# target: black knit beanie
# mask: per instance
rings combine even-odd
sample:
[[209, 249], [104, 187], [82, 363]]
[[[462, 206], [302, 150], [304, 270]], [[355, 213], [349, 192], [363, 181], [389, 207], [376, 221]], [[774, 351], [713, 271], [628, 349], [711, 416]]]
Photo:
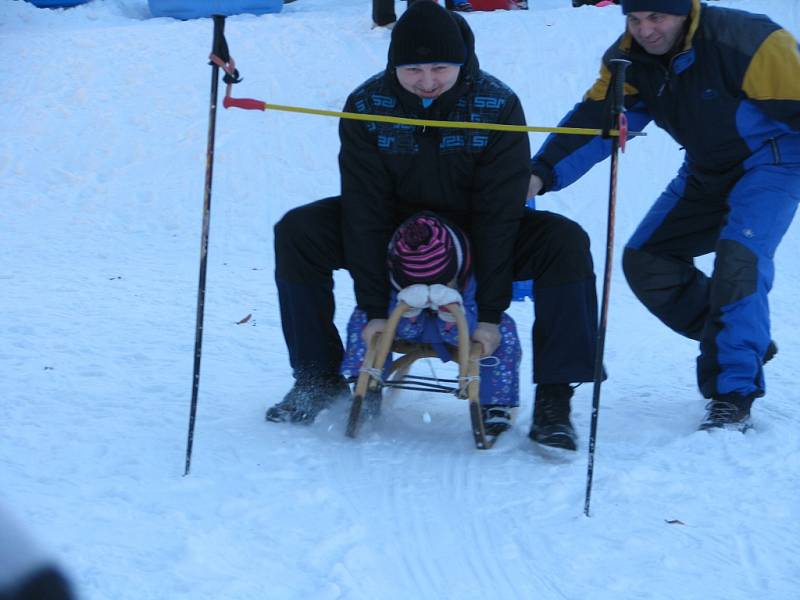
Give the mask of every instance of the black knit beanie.
[[682, 16], [686, 16], [691, 12], [692, 4], [692, 0], [622, 0], [622, 10], [623, 14], [627, 14], [631, 12], [655, 12]]
[[430, 0], [418, 0], [409, 6], [397, 22], [392, 31], [389, 53], [390, 60], [394, 67], [411, 64], [442, 63], [463, 64], [466, 59], [466, 46], [458, 25], [445, 8]]

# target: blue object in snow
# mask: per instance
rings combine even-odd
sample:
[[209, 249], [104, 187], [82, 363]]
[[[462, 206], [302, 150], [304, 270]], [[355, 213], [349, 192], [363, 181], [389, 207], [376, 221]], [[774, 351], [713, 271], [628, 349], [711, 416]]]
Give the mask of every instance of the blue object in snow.
[[184, 20], [189, 19], [209, 17], [216, 15], [230, 16], [243, 13], [247, 13], [256, 15], [281, 12], [283, 5], [283, 0], [148, 0], [150, 11], [154, 17], [171, 17]]
[[[512, 282], [512, 301], [524, 301], [527, 297], [534, 301], [533, 280], [525, 280], [523, 281], [516, 281]], [[535, 198], [531, 198], [527, 200], [527, 207], [535, 210]]]
[[72, 7], [89, 2], [91, 0], [26, 0], [29, 2], [40, 8], [67, 8]]

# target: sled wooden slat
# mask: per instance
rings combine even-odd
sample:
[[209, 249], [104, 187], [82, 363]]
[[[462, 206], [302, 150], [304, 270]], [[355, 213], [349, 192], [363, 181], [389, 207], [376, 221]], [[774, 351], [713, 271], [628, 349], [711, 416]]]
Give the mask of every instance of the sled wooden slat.
[[[439, 357], [431, 345], [394, 339], [399, 321], [410, 307], [400, 301], [389, 318], [383, 332], [374, 335], [368, 342], [367, 351], [355, 388], [345, 434], [353, 439], [357, 436], [362, 410], [368, 394], [379, 394], [376, 400], [378, 409], [383, 386], [394, 384], [401, 385], [405, 382], [405, 377], [413, 363], [420, 358]], [[458, 398], [468, 400], [472, 432], [476, 448], [487, 449], [492, 447], [496, 437], [486, 435], [480, 404], [479, 363], [482, 348], [479, 343], [471, 341], [466, 317], [462, 308], [457, 302], [445, 306], [455, 318], [458, 332], [457, 360], [459, 371], [455, 394]], [[390, 352], [401, 354], [393, 363], [386, 382], [383, 381], [383, 369]]]

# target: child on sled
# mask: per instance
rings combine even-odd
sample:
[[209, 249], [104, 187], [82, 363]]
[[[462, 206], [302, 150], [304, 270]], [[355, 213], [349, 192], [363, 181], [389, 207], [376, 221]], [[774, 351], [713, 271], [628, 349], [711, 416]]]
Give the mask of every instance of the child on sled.
[[[396, 331], [396, 339], [430, 344], [444, 362], [451, 360], [453, 348], [458, 342], [458, 333], [454, 317], [444, 306], [455, 302], [462, 305], [471, 336], [477, 325], [476, 285], [472, 269], [469, 241], [461, 230], [431, 212], [421, 212], [407, 219], [395, 232], [388, 247], [387, 266], [392, 287], [389, 312], [393, 311], [400, 300], [411, 307], [401, 318]], [[501, 343], [491, 356], [483, 357], [480, 364], [480, 402], [486, 433], [496, 435], [510, 428], [514, 409], [519, 406], [519, 369], [521, 350], [514, 320], [504, 313], [499, 324]], [[347, 328], [347, 347], [340, 371], [348, 379], [357, 378], [366, 354], [367, 346], [362, 334], [368, 320], [365, 312], [356, 307], [351, 316]]]

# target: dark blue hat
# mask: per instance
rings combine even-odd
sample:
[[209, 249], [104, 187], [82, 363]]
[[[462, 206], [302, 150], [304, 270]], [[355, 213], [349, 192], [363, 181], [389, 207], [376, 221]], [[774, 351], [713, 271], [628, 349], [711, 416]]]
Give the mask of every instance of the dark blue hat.
[[631, 12], [655, 12], [682, 16], [686, 16], [691, 12], [692, 4], [692, 0], [622, 0], [622, 8], [623, 14], [627, 14]]

